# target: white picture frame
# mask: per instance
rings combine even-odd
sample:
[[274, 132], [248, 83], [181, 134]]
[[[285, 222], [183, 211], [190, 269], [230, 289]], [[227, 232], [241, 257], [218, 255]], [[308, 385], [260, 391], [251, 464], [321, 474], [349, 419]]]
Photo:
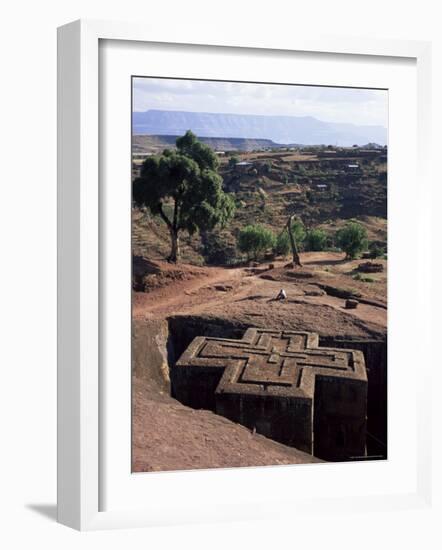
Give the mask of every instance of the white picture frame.
[[[127, 44], [158, 43], [228, 48], [243, 52], [247, 49], [276, 52], [298, 52], [413, 60], [416, 64], [417, 96], [417, 159], [419, 178], [419, 242], [429, 242], [429, 216], [424, 204], [431, 204], [431, 189], [428, 170], [430, 103], [429, 91], [430, 69], [430, 44], [425, 42], [378, 40], [344, 37], [281, 37], [280, 41], [268, 44], [263, 37], [224, 39], [220, 36], [186, 35], [185, 29], [170, 36], [163, 31], [134, 24], [94, 21], [76, 21], [60, 28], [58, 32], [58, 348], [58, 522], [81, 530], [248, 518], [261, 516], [263, 501], [250, 497], [247, 510], [243, 513], [220, 502], [216, 511], [205, 503], [185, 508], [178, 506], [168, 514], [165, 508], [119, 506], [103, 511], [100, 488], [103, 478], [101, 455], [103, 451], [101, 427], [102, 401], [106, 399], [100, 384], [102, 369], [100, 353], [100, 303], [103, 298], [99, 280], [102, 276], [100, 211], [102, 207], [99, 186], [100, 130], [99, 125], [100, 103], [99, 86], [100, 41], [123, 41]], [[430, 416], [430, 406], [426, 390], [430, 383], [429, 331], [425, 319], [430, 306], [430, 287], [420, 283], [421, 294], [415, 299], [420, 311], [420, 334], [416, 341], [416, 352], [427, 356], [416, 384], [416, 426], [417, 432], [416, 485], [413, 491], [338, 497], [332, 506], [344, 514], [355, 506], [364, 510], [427, 506], [431, 498], [430, 434], [427, 420]], [[429, 250], [424, 245], [419, 250], [419, 268], [413, 273], [425, 284], [429, 270]], [[330, 505], [330, 500], [319, 496], [301, 501], [305, 514]], [[235, 470], [237, 479], [254, 475], [251, 471]], [[291, 502], [282, 494], [280, 499], [299, 511], [300, 502]], [[167, 473], [154, 484], [167, 483]], [[215, 472], [204, 472], [206, 481]], [[327, 476], [327, 470], [322, 470], [321, 477]], [[279, 478], [285, 471], [279, 470]]]

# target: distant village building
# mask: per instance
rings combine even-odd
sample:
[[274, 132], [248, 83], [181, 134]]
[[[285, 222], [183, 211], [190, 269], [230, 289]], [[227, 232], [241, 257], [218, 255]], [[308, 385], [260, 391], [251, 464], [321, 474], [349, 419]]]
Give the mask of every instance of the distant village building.
[[239, 171], [246, 172], [253, 166], [253, 162], [245, 161], [240, 161], [235, 164], [235, 168], [239, 170]]
[[226, 154], [225, 151], [215, 151], [215, 154], [219, 156], [224, 156]]

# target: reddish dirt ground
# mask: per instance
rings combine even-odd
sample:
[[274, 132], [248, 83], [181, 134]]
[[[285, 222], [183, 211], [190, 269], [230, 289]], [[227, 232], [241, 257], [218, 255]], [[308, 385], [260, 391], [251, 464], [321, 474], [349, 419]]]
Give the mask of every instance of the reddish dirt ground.
[[156, 399], [152, 398], [152, 390], [141, 380], [135, 379], [134, 384], [133, 445], [133, 472], [219, 468], [310, 463], [320, 461], [296, 449], [285, 446], [268, 439], [209, 411], [192, 409], [184, 406], [166, 395]]
[[[208, 411], [196, 411], [184, 406], [169, 396], [166, 359], [157, 350], [155, 358], [151, 358], [149, 349], [167, 336], [160, 330], [155, 332], [168, 316], [181, 314], [238, 321], [241, 325], [316, 331], [322, 335], [378, 336], [385, 333], [387, 320], [386, 299], [386, 272], [375, 275], [372, 282], [363, 282], [352, 279], [359, 261], [345, 262], [341, 253], [306, 253], [301, 256], [304, 266], [296, 269], [283, 267], [287, 262], [274, 262], [271, 270], [268, 264], [251, 268], [203, 268], [186, 265], [175, 266], [161, 261], [152, 262], [156, 274], [149, 292], [133, 292], [134, 347], [133, 354], [135, 363], [146, 363], [139, 368], [135, 364], [133, 380], [133, 471], [148, 471], [306, 463], [317, 461], [314, 457], [267, 439]], [[360, 293], [361, 297], [377, 305], [361, 303], [353, 310], [345, 309], [345, 299], [330, 295], [323, 286]], [[282, 287], [286, 290], [287, 300], [275, 301], [275, 296]], [[158, 365], [154, 373], [149, 363]]]
[[[248, 300], [247, 309], [259, 311], [274, 298], [281, 287], [286, 290], [288, 298], [287, 302], [277, 302], [275, 309], [285, 309], [286, 304], [295, 303], [316, 306], [315, 311], [320, 312], [320, 305], [336, 309], [343, 317], [347, 316], [386, 327], [387, 320], [386, 299], [386, 272], [379, 274], [374, 283], [366, 283], [355, 280], [350, 275], [361, 261], [343, 261], [343, 255], [338, 253], [307, 253], [300, 255], [304, 266], [300, 271], [310, 273], [312, 278], [304, 279], [287, 278], [287, 273], [296, 275], [296, 270], [282, 268], [287, 262], [273, 262], [274, 269], [264, 271], [267, 266], [263, 264], [263, 273], [251, 274], [248, 268], [194, 268], [190, 266], [180, 266], [180, 269], [194, 275], [187, 279], [174, 281], [166, 286], [156, 288], [149, 292], [133, 292], [133, 318], [162, 318], [175, 313], [189, 313], [195, 314], [208, 313], [215, 311], [219, 314], [231, 312], [232, 305]], [[322, 292], [318, 285], [325, 284], [339, 288], [354, 290], [369, 300], [377, 300], [383, 307], [360, 303], [357, 309], [345, 310], [345, 300]], [[165, 262], [157, 262], [163, 272], [177, 268]], [[263, 275], [271, 276], [274, 280], [262, 279]]]

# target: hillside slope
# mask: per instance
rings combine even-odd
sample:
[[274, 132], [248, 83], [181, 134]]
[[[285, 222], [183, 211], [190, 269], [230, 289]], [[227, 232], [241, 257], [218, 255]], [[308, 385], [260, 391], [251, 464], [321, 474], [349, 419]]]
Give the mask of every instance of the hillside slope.
[[[370, 154], [359, 151], [346, 151], [346, 155], [335, 153], [304, 153], [287, 151], [236, 152], [237, 160], [248, 163], [244, 166], [232, 164], [225, 155], [221, 157], [220, 173], [223, 178], [224, 190], [234, 197], [236, 205], [235, 217], [226, 228], [216, 230], [210, 234], [193, 235], [182, 234], [182, 251], [184, 261], [198, 265], [214, 263], [223, 264], [237, 262], [240, 258], [235, 248], [236, 238], [241, 228], [249, 224], [259, 223], [267, 227], [277, 234], [283, 230], [289, 215], [294, 214], [301, 219], [307, 228], [321, 226], [329, 236], [329, 246], [333, 246], [333, 235], [349, 218], [357, 218], [367, 229], [371, 241], [379, 242], [382, 248], [386, 248], [387, 230], [387, 171], [386, 156], [383, 151]], [[136, 255], [159, 259], [167, 257], [169, 250], [169, 234], [163, 221], [145, 210], [133, 209], [133, 250]], [[133, 176], [137, 176], [141, 164], [138, 160], [133, 166]]]

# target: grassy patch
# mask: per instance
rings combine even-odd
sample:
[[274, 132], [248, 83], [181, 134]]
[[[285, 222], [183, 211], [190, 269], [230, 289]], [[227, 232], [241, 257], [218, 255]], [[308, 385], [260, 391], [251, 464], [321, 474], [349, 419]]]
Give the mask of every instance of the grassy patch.
[[361, 273], [357, 273], [352, 276], [353, 279], [361, 282], [372, 283], [376, 281], [373, 277], [362, 275]]

